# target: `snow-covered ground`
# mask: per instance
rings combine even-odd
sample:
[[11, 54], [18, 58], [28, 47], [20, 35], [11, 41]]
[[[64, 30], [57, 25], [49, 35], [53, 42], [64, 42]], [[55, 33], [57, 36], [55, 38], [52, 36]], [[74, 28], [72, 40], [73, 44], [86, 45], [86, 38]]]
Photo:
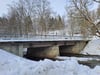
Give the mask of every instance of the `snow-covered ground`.
[[93, 39], [95, 40], [91, 40], [84, 49], [81, 53], [83, 54], [96, 55], [100, 55], [100, 39]]
[[33, 61], [22, 58], [9, 53], [2, 50], [0, 50], [0, 75], [99, 75], [100, 73], [100, 66], [97, 66], [93, 69], [92, 69], [87, 66], [78, 64], [77, 60], [75, 59], [67, 59], [64, 61], [54, 61], [46, 59], [42, 61]]

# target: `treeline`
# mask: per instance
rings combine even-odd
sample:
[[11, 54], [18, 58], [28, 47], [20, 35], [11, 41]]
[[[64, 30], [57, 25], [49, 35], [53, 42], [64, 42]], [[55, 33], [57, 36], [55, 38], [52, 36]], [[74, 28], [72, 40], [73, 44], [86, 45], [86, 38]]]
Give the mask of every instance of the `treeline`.
[[47, 34], [48, 31], [62, 30], [64, 27], [64, 19], [62, 19], [62, 17], [58, 15], [59, 16], [51, 16], [53, 15], [53, 11], [51, 9], [49, 1], [45, 0], [19, 0], [19, 2], [12, 4], [14, 5], [9, 6], [9, 11], [7, 15], [8, 16], [2, 17], [0, 17], [0, 36], [1, 34], [4, 35], [2, 34], [9, 35], [13, 35], [17, 36], [18, 34], [18, 36], [29, 35]]
[[38, 18], [37, 21], [39, 22], [33, 22], [30, 16], [25, 17], [24, 20], [20, 19], [16, 19], [18, 18], [14, 16], [12, 16], [8, 18], [4, 17], [0, 17], [0, 35], [3, 36], [1, 35], [14, 36], [20, 36], [27, 35], [25, 36], [30, 35], [46, 35], [49, 31], [53, 31], [60, 30], [64, 29], [65, 25], [64, 27], [64, 22], [60, 16], [58, 16], [54, 18], [55, 17], [50, 17], [48, 21], [46, 21], [47, 23], [46, 25], [45, 21], [42, 21], [45, 19], [40, 18], [42, 19], [38, 21]]
[[[49, 33], [47, 32], [60, 30], [63, 31], [63, 30], [68, 31], [63, 33], [66, 34], [70, 34], [70, 36], [74, 36], [74, 34], [80, 34], [86, 37], [90, 35], [95, 35], [100, 36], [100, 2], [96, 0], [68, 0], [68, 2], [66, 2], [66, 12], [65, 17], [62, 17], [58, 15], [55, 15], [54, 10], [53, 12], [50, 6], [50, 2], [47, 0], [19, 0], [19, 2], [13, 3], [15, 4], [9, 6], [9, 11], [7, 15], [3, 17], [0, 17], [0, 35], [12, 35], [16, 36], [31, 35], [45, 35]], [[90, 9], [94, 6], [98, 6], [92, 9]]]

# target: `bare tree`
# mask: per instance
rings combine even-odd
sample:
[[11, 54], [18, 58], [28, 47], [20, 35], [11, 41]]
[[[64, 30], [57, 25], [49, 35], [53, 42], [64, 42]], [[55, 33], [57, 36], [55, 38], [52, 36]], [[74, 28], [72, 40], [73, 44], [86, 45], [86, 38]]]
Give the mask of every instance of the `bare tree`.
[[0, 17], [0, 37], [8, 36], [6, 35], [9, 34], [8, 27], [9, 27], [8, 23], [8, 19], [5, 17]]
[[[69, 24], [69, 29], [68, 27], [69, 31], [69, 34], [72, 36], [74, 36], [74, 34], [78, 34], [82, 33], [83, 35], [83, 31], [80, 29], [84, 28], [80, 25], [83, 24], [84, 26], [84, 20], [80, 14], [79, 12], [72, 8], [68, 9], [70, 10], [66, 9], [68, 13], [67, 12], [68, 18], [68, 20], [67, 20]], [[69, 8], [69, 7], [68, 6], [68, 8]]]
[[99, 3], [100, 3], [100, 0], [92, 0]]
[[[88, 22], [88, 25], [86, 26], [90, 25], [88, 26], [91, 27], [91, 30], [92, 28], [95, 34], [96, 35], [100, 37], [100, 32], [97, 26], [100, 22], [96, 23], [95, 23], [97, 19], [94, 20], [91, 16], [90, 12], [90, 8], [93, 3], [93, 1], [87, 0], [70, 0], [71, 4], [70, 8], [71, 6], [71, 9], [75, 9], [77, 12], [78, 10], [78, 12], [83, 19], [87, 22]], [[75, 17], [79, 17], [74, 15], [73, 15]], [[88, 30], [89, 29], [90, 29], [89, 27]]]
[[[15, 3], [14, 4], [10, 6], [10, 10], [8, 16], [10, 17], [8, 18], [16, 21], [11, 21], [10, 19], [10, 23], [14, 23], [10, 25], [14, 25], [12, 27], [15, 25], [17, 28], [16, 28], [19, 34], [20, 33], [22, 35], [27, 35], [31, 33], [32, 34], [37, 34], [38, 31], [40, 31], [38, 30], [42, 28], [42, 30], [46, 32], [47, 29], [48, 19], [50, 16], [51, 12], [49, 4], [50, 3], [46, 0], [19, 0], [19, 2]], [[44, 22], [43, 26], [42, 23], [38, 23], [40, 22], [41, 19], [41, 22]], [[14, 28], [11, 29], [13, 30], [12, 32], [12, 34], [14, 30], [15, 32]], [[43, 28], [44, 26], [46, 28]], [[15, 19], [12, 19], [13, 18]]]
[[38, 18], [40, 27], [43, 33], [44, 32], [46, 34], [47, 34], [49, 26], [48, 27], [49, 23], [49, 20], [51, 16], [51, 12], [50, 3], [46, 0], [40, 0], [40, 4], [38, 6], [38, 11], [37, 9], [38, 13], [37, 11], [38, 15]]

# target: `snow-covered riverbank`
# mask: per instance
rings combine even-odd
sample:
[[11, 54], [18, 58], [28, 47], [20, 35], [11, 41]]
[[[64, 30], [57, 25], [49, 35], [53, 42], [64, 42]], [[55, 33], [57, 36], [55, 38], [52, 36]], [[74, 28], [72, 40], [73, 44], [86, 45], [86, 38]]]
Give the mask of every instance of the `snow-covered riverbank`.
[[94, 55], [100, 55], [100, 39], [96, 39], [98, 40], [94, 40], [90, 41], [81, 53], [83, 54]]
[[78, 64], [77, 61], [78, 60], [72, 59], [67, 59], [64, 61], [54, 61], [46, 59], [42, 61], [32, 61], [16, 56], [2, 50], [0, 50], [0, 75], [99, 75], [100, 73], [100, 67], [98, 66], [97, 66], [93, 69], [92, 69], [87, 66]]

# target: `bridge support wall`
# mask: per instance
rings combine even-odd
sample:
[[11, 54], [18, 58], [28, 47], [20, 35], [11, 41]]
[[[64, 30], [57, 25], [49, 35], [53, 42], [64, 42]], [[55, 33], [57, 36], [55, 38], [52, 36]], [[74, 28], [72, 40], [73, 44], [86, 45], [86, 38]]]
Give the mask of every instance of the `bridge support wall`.
[[79, 51], [82, 51], [86, 45], [88, 43], [84, 41], [82, 42], [76, 42], [75, 45], [68, 45], [60, 46], [59, 48], [61, 56], [62, 55], [68, 53], [76, 53], [77, 54], [81, 52]]
[[[10, 42], [3, 43], [0, 43], [0, 49], [3, 49], [9, 52], [14, 53], [14, 54], [22, 57], [24, 55], [24, 51], [26, 47], [27, 49], [27, 56], [30, 57], [34, 57], [49, 58], [53, 58], [61, 54], [62, 55], [64, 53], [80, 53], [80, 51], [84, 49], [84, 48], [87, 43], [86, 41], [70, 41], [74, 43], [69, 44], [67, 41], [67, 43], [65, 42], [55, 42], [57, 43], [53, 42], [49, 44], [51, 45], [42, 46], [40, 45], [44, 44], [40, 42], [38, 43], [33, 43], [33, 45], [30, 45], [30, 43], [21, 43], [15, 42], [17, 43], [12, 42], [8, 43]], [[46, 43], [47, 44], [50, 42]], [[40, 46], [38, 46], [39, 44]]]
[[52, 46], [46, 47], [34, 47], [28, 48], [27, 53], [28, 54], [25, 56], [30, 57], [33, 58], [31, 57], [35, 58], [34, 57], [47, 58], [53, 58], [59, 55], [59, 47], [56, 45]]
[[23, 55], [23, 53], [24, 49], [22, 45], [14, 45], [10, 44], [6, 44], [4, 45], [0, 45], [0, 49], [2, 49], [9, 52], [22, 57]]
[[88, 42], [83, 42], [85, 41], [81, 42], [76, 42], [76, 43], [72, 48], [72, 52], [75, 53], [79, 53], [83, 50], [87, 43]]

